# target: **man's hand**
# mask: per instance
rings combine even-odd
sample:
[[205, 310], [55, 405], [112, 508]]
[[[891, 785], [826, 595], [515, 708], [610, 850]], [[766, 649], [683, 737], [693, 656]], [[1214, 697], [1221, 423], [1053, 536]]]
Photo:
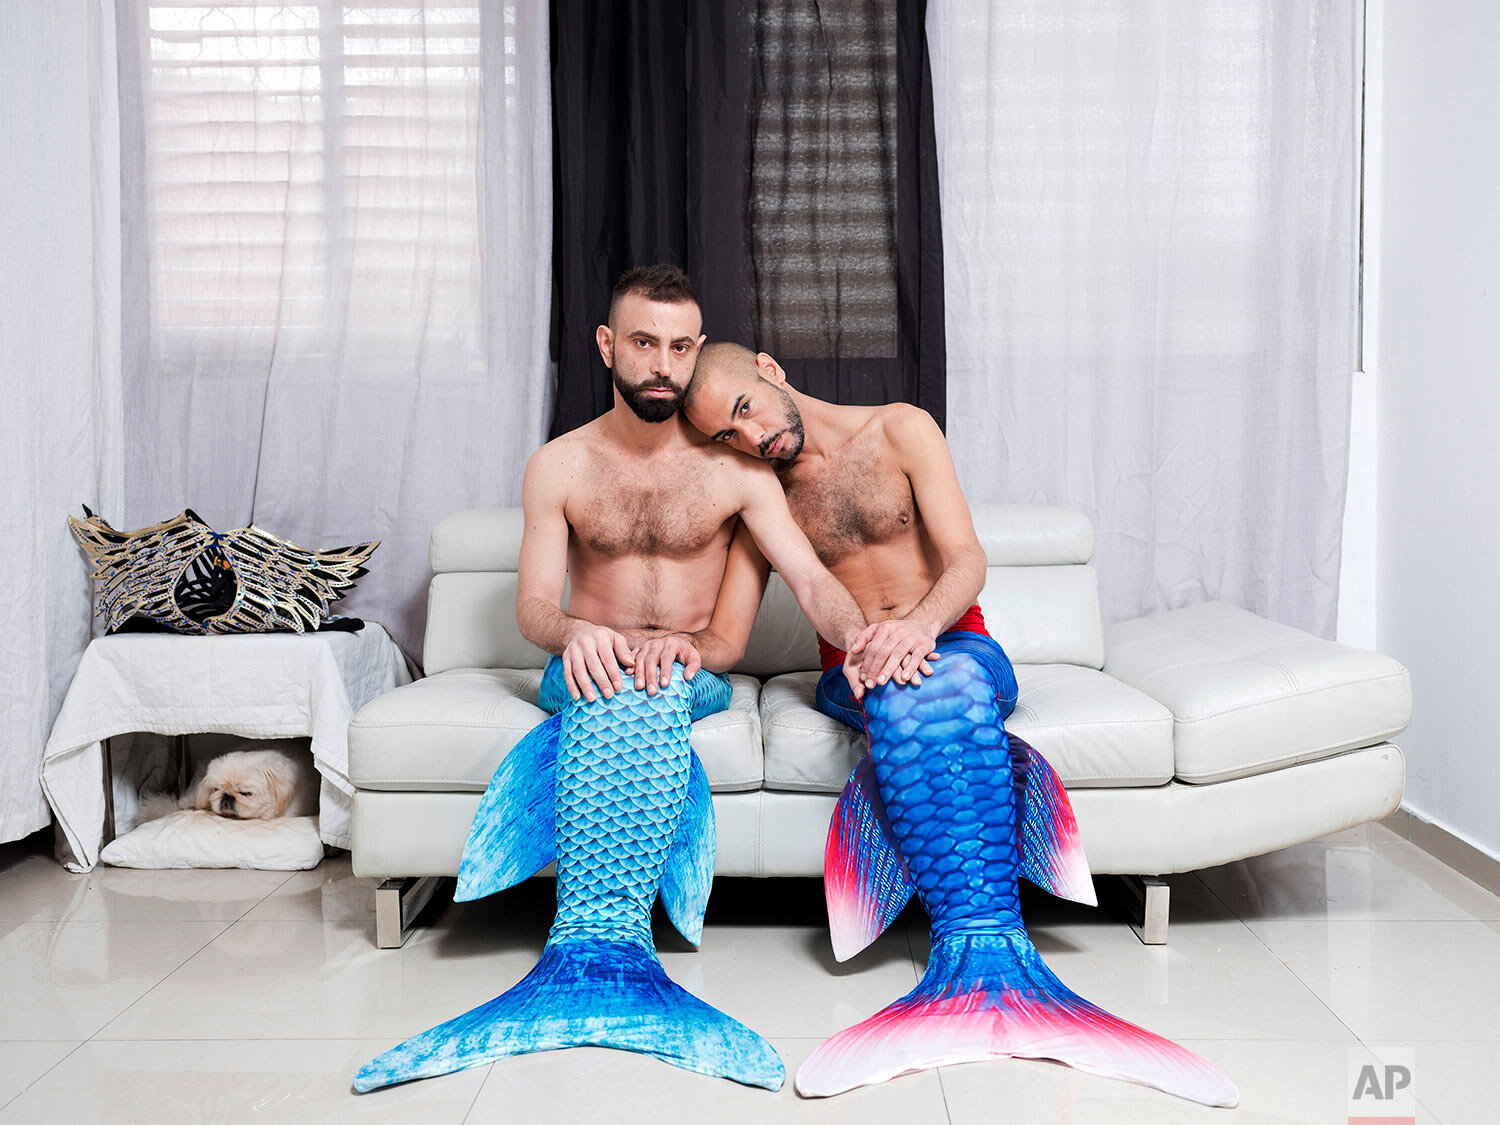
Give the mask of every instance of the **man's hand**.
[[842, 668], [843, 674], [855, 699], [861, 700], [866, 691], [860, 670], [860, 658], [846, 651]]
[[627, 671], [635, 668], [635, 658], [626, 637], [610, 628], [585, 623], [575, 631], [561, 655], [565, 681], [572, 699], [594, 702], [596, 689], [607, 700], [623, 687], [622, 665]]
[[898, 683], [921, 684], [921, 676], [933, 673], [930, 661], [939, 658], [935, 649], [936, 635], [928, 626], [900, 618], [883, 621], [867, 626], [847, 652], [850, 658], [857, 658], [858, 674], [865, 690], [884, 684], [894, 677]]
[[670, 684], [673, 661], [683, 663], [685, 679], [691, 680], [701, 666], [701, 654], [690, 638], [680, 633], [665, 633], [638, 644], [634, 654], [634, 676], [636, 690], [645, 690], [648, 695], [654, 695], [659, 687], [664, 688]]

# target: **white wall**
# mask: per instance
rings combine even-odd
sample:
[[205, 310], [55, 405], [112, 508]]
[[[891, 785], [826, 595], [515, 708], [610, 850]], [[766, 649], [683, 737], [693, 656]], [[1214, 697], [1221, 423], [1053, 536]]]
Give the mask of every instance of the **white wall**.
[[1378, 435], [1374, 378], [1370, 371], [1355, 371], [1352, 384], [1349, 466], [1345, 509], [1341, 540], [1342, 546], [1336, 640], [1364, 650], [1379, 650], [1378, 621]]
[[1414, 724], [1399, 741], [1408, 758], [1407, 807], [1495, 855], [1500, 855], [1500, 119], [1500, 5], [1491, 0], [1370, 0], [1370, 79], [1379, 85], [1374, 162], [1375, 214], [1367, 213], [1367, 315], [1374, 318], [1364, 363], [1375, 380], [1378, 439], [1376, 610], [1378, 646], [1411, 668], [1415, 702]]

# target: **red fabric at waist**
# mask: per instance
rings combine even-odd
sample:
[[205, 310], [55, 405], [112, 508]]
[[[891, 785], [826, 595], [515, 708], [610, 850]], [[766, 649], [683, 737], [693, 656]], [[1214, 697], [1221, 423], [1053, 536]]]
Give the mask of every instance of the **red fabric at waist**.
[[[958, 631], [974, 633], [989, 636], [980, 607], [976, 604], [969, 607], [960, 618], [951, 625], [945, 632]], [[818, 640], [821, 665], [824, 672], [842, 664], [846, 655], [844, 651], [833, 647], [820, 636]]]

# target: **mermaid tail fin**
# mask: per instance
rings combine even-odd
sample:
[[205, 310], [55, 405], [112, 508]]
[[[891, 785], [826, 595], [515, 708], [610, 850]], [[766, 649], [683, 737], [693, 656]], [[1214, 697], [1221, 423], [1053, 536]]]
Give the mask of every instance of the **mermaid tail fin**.
[[1071, 804], [1061, 780], [1042, 754], [1011, 732], [1008, 737], [1014, 757], [1018, 743], [1028, 761], [1020, 847], [1021, 857], [1020, 876], [1056, 897], [1092, 906], [1097, 905], [1097, 898]]
[[831, 821], [825, 845], [824, 884], [833, 949], [836, 960], [845, 961], [867, 947], [890, 925], [913, 895], [915, 887], [896, 841], [878, 788], [870, 755], [863, 755], [843, 789]]
[[996, 935], [951, 935], [935, 946], [927, 970], [916, 989], [877, 1014], [827, 1040], [803, 1063], [796, 1076], [797, 1093], [811, 1097], [832, 1095], [912, 1071], [1001, 1057], [1054, 1059], [1093, 1074], [1136, 1082], [1210, 1106], [1234, 1106], [1239, 1099], [1236, 1087], [1217, 1067], [1185, 1048], [1112, 1015], [1073, 993], [1049, 970], [1023, 931]]
[[400, 1044], [369, 1062], [356, 1076], [353, 1087], [360, 1093], [397, 1083], [444, 1074], [519, 1054], [587, 1045], [617, 1048], [649, 1054], [686, 1070], [774, 1090], [784, 1083], [784, 1068], [774, 1049], [760, 1036], [671, 982], [650, 949], [631, 943], [595, 939], [549, 945], [532, 971], [511, 989], [487, 1003]]
[[[784, 1067], [767, 1041], [679, 987], [667, 977], [650, 943], [650, 906], [660, 889], [675, 922], [690, 936], [698, 937], [713, 860], [713, 816], [706, 778], [689, 745], [691, 715], [728, 701], [730, 686], [709, 672], [652, 694], [628, 689], [607, 700], [568, 706], [517, 744], [498, 769], [474, 819], [461, 865], [460, 898], [471, 898], [517, 882], [555, 856], [558, 869], [558, 910], [548, 944], [533, 971], [502, 995], [392, 1048], [362, 1068], [354, 1081], [360, 1091], [485, 1064], [511, 1055], [589, 1045], [638, 1051], [692, 1071], [774, 1089], [784, 1082]], [[549, 664], [543, 689], [555, 689], [557, 664]]]
[[563, 717], [557, 713], [531, 730], [509, 752], [495, 772], [475, 814], [464, 849], [454, 896], [455, 901], [472, 901], [524, 881], [556, 858], [554, 775]]
[[703, 920], [711, 886], [716, 850], [715, 821], [709, 786], [703, 766], [695, 753], [691, 753], [687, 793], [679, 824], [663, 871], [660, 896], [667, 915], [682, 936], [695, 946], [701, 944]]
[[[825, 844], [824, 881], [834, 958], [843, 962], [863, 950], [889, 926], [911, 898], [916, 888], [895, 838], [879, 792], [870, 755], [863, 755], [838, 799]], [[1070, 801], [1057, 774], [1041, 754], [1013, 734], [1008, 736], [1028, 757], [1025, 810], [1021, 828], [1021, 876], [1055, 896], [1088, 905], [1098, 904]]]
[[[506, 756], [489, 784], [473, 820], [458, 874], [455, 901], [472, 901], [524, 881], [556, 858], [554, 774], [562, 716], [553, 715], [526, 735]], [[703, 917], [711, 885], [715, 851], [714, 816], [706, 774], [695, 753], [691, 758], [687, 799], [662, 879], [661, 897], [669, 917], [682, 935], [695, 945], [700, 943]]]

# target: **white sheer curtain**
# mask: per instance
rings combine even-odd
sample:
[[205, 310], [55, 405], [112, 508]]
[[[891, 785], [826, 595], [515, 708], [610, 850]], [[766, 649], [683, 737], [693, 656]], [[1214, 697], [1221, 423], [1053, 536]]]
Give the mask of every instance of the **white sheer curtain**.
[[8, 199], [0, 211], [0, 375], [5, 393], [0, 422], [0, 524], [5, 529], [0, 557], [0, 841], [15, 840], [48, 825], [51, 816], [38, 779], [42, 753], [55, 716], [91, 633], [91, 589], [86, 564], [68, 532], [65, 516], [81, 514], [79, 505], [118, 511], [122, 485], [119, 319], [120, 296], [119, 153], [112, 0], [90, 0], [79, 4], [0, 4], [0, 168], [4, 168]]
[[950, 441], [969, 499], [1044, 502], [1082, 508], [1093, 518], [1105, 614], [1111, 620], [1218, 597], [1328, 637], [1335, 625], [1356, 321], [1361, 4], [1351, 0], [1288, 4], [1267, 0], [1087, 0], [1066, 4], [997, 0], [986, 4], [933, 3], [928, 16], [943, 210]]
[[517, 0], [376, 0], [364, 3], [173, 0], [118, 0], [123, 134], [126, 292], [127, 524], [138, 527], [191, 507], [218, 528], [257, 524], [309, 547], [383, 540], [359, 586], [337, 609], [386, 623], [413, 656], [419, 653], [425, 610], [428, 535], [438, 518], [460, 508], [516, 502], [524, 461], [542, 438], [550, 394], [551, 145], [547, 6]]

